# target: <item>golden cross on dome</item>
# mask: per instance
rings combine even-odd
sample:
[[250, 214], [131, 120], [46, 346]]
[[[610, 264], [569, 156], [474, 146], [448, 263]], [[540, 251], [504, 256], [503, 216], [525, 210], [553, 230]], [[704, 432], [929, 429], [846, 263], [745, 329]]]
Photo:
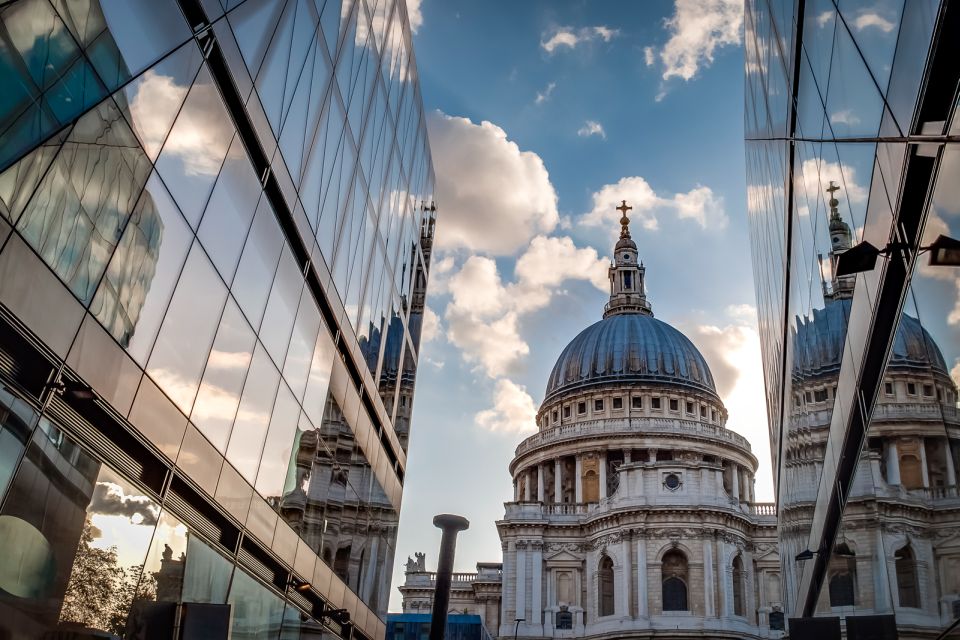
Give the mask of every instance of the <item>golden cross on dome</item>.
[[632, 206], [628, 206], [625, 200], [622, 200], [621, 205], [614, 208], [622, 213], [622, 217], [620, 219], [620, 223], [622, 227], [620, 238], [630, 237], [628, 226], [630, 221], [627, 215], [628, 211], [632, 210]]

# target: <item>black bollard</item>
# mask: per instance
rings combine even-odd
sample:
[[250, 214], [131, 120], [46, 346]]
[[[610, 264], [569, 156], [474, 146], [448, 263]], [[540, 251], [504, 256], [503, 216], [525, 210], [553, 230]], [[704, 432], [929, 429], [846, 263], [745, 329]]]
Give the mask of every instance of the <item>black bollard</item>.
[[443, 640], [444, 636], [451, 585], [451, 578], [454, 561], [457, 534], [469, 527], [469, 522], [461, 516], [450, 514], [441, 514], [434, 517], [433, 524], [442, 530], [442, 535], [436, 579], [429, 640]]

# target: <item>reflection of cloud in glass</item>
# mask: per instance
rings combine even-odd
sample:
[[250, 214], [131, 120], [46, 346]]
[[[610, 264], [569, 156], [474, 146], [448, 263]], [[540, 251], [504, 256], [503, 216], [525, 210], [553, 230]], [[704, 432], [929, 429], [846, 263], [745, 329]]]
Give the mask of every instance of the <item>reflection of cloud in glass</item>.
[[[233, 135], [233, 127], [226, 116], [214, 84], [196, 82], [186, 104], [164, 145], [164, 154], [176, 156], [182, 162], [185, 174], [189, 176], [205, 175], [214, 176], [218, 173]], [[159, 85], [149, 89], [162, 93], [165, 89]]]
[[156, 525], [159, 509], [149, 497], [125, 492], [123, 487], [115, 483], [107, 481], [101, 481], [96, 484], [89, 509], [92, 514], [122, 516], [132, 523], [138, 525]]
[[169, 76], [157, 74], [155, 70], [149, 69], [136, 81], [138, 87], [129, 107], [134, 127], [138, 133], [145, 149], [150, 157], [156, 157], [187, 92], [187, 87], [176, 84], [175, 79]]
[[850, 203], [861, 203], [867, 200], [867, 190], [857, 182], [855, 169], [847, 165], [820, 159], [808, 159], [803, 161], [801, 168], [800, 177], [797, 181], [800, 192], [797, 197], [815, 198], [826, 189], [832, 180], [843, 189]]

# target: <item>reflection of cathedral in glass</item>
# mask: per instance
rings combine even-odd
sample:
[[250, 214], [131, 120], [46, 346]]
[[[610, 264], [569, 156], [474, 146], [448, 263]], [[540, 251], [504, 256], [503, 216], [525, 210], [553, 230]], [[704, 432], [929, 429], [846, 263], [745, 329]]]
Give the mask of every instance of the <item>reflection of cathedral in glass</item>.
[[17, 0], [0, 5], [0, 328], [0, 536], [7, 552], [0, 560], [0, 638], [141, 637], [148, 631], [171, 637], [177, 623], [183, 638], [382, 638], [392, 569], [435, 213], [432, 170], [405, 3], [400, 0], [157, 0], [149, 2]]
[[[818, 615], [834, 612], [885, 613], [897, 608], [902, 637], [921, 637], [942, 627], [941, 619], [954, 617], [954, 602], [960, 602], [960, 546], [953, 536], [957, 498], [957, 473], [960, 445], [947, 435], [960, 426], [956, 407], [957, 391], [939, 346], [915, 317], [903, 313], [892, 342], [879, 395], [867, 433], [867, 445], [860, 458], [817, 608]], [[830, 253], [822, 265], [831, 278], [822, 280], [824, 306], [805, 318], [798, 317], [793, 339], [793, 392], [781, 495], [781, 534], [787, 557], [793, 557], [807, 548], [812, 512], [826, 451], [854, 291], [855, 276], [834, 277], [838, 256], [852, 246], [852, 232], [838, 212], [837, 185], [828, 186]], [[795, 593], [799, 577], [789, 563], [784, 565], [788, 593]]]

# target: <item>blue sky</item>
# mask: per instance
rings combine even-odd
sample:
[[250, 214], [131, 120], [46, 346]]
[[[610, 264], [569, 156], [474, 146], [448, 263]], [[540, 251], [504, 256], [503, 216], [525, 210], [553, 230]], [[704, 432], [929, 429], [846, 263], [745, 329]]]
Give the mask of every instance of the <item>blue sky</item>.
[[[600, 318], [606, 298], [606, 268], [618, 228], [613, 204], [625, 199], [634, 206], [632, 231], [647, 269], [648, 292], [655, 316], [683, 330], [706, 355], [730, 414], [729, 427], [749, 437], [761, 465], [757, 498], [772, 499], [746, 212], [744, 171], [742, 10], [740, 0], [605, 2], [407, 0], [416, 29], [414, 44], [437, 177], [438, 233], [428, 296], [429, 311], [420, 363], [393, 585], [403, 582], [402, 564], [417, 551], [426, 552], [428, 567], [435, 567], [440, 532], [430, 524], [433, 514], [449, 511], [467, 516], [472, 526], [459, 537], [456, 570], [471, 571], [477, 561], [499, 561], [500, 544], [494, 524], [513, 492], [507, 467], [517, 444], [535, 430], [532, 417], [543, 396], [546, 379], [561, 349], [580, 331]], [[391, 610], [399, 610], [399, 594], [393, 589]]]

